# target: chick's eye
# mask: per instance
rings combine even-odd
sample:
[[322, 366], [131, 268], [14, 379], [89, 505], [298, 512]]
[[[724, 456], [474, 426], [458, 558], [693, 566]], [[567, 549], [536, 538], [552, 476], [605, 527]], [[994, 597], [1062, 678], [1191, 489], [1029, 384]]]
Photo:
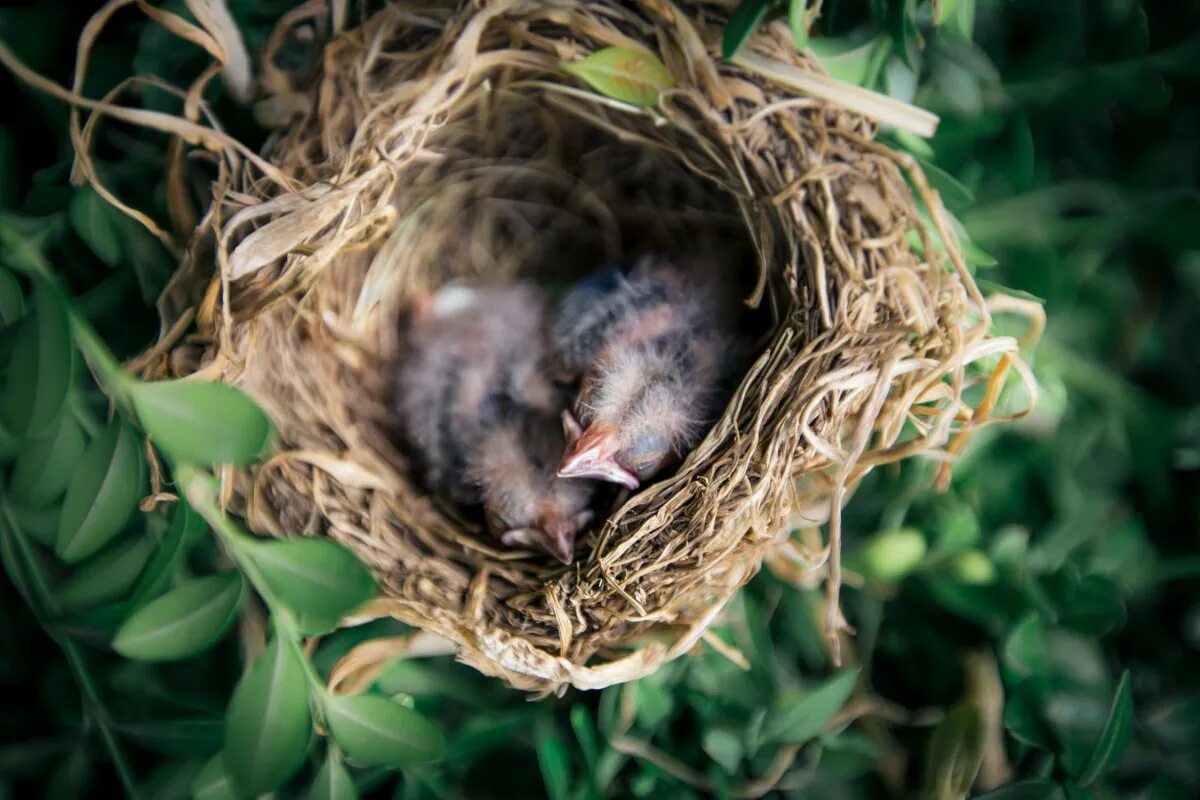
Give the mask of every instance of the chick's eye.
[[645, 480], [654, 475], [662, 463], [665, 453], [657, 453], [653, 454], [644, 454], [637, 457], [624, 459], [624, 464], [629, 471], [633, 473], [640, 480]]
[[652, 476], [656, 471], [661, 459], [656, 457], [639, 462], [631, 463], [628, 468], [640, 480], [644, 480]]
[[637, 475], [640, 479], [644, 479], [653, 474], [662, 463], [667, 454], [667, 442], [665, 437], [655, 435], [641, 437], [634, 445], [628, 448], [622, 453], [624, 463], [628, 469]]

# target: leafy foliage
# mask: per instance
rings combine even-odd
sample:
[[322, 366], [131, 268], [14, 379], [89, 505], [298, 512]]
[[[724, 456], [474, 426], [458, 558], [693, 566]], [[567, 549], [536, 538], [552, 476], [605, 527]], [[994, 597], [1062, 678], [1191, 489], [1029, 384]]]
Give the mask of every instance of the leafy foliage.
[[22, 319], [13, 338], [13, 349], [6, 370], [6, 381], [0, 396], [0, 422], [10, 433], [32, 438], [43, 435], [59, 416], [66, 401], [72, 370], [72, 354], [66, 314], [57, 295], [45, 282], [38, 280], [32, 293], [31, 312]]
[[[371, 580], [349, 554], [324, 541], [254, 541], [221, 513], [202, 467], [254, 460], [271, 438], [269, 420], [240, 392], [193, 381], [146, 385], [121, 375], [118, 360], [140, 351], [158, 330], [152, 305], [174, 262], [158, 241], [85, 190], [71, 187], [66, 108], [0, 75], [19, 112], [0, 124], [0, 559], [8, 579], [0, 582], [0, 796], [245, 797], [262, 790], [284, 797], [730, 797], [771, 785], [777, 797], [978, 796], [1001, 800], [1092, 797], [1190, 797], [1200, 792], [1200, 655], [1196, 496], [1200, 493], [1200, 333], [1200, 250], [1195, 136], [1200, 12], [1187, 4], [988, 2], [974, 0], [746, 1], [725, 31], [728, 57], [763, 23], [782, 24], [834, 77], [933, 109], [943, 118], [932, 141], [884, 130], [880, 137], [914, 155], [945, 201], [981, 287], [1044, 303], [1050, 323], [1031, 360], [1042, 390], [1037, 412], [1020, 425], [984, 430], [957, 462], [947, 492], [931, 491], [936, 465], [913, 463], [867, 476], [846, 512], [846, 614], [855, 631], [844, 668], [830, 664], [821, 593], [764, 571], [724, 613], [708, 644], [636, 684], [533, 703], [448, 660], [397, 660], [358, 695], [331, 696], [325, 684], [331, 665], [363, 640], [411, 633], [389, 620], [335, 632], [304, 651], [304, 635], [370, 598]], [[96, 98], [136, 71], [187, 85], [204, 68], [205, 55], [129, 12], [119, 35], [94, 51], [87, 93]], [[36, 1], [0, 11], [0, 37], [26, 64], [67, 84], [87, 5]], [[106, 187], [155, 219], [166, 220], [165, 139], [102, 122], [96, 166]], [[631, 102], [655, 103], [671, 80], [659, 63], [631, 84], [602, 59], [578, 75], [597, 91]], [[294, 1], [228, 2], [252, 49]], [[232, 133], [253, 145], [265, 135], [215, 80], [205, 96]], [[151, 490], [141, 435], [155, 443], [170, 490], [188, 497], [136, 508]], [[149, 87], [124, 102], [178, 112], [179, 99]], [[1019, 408], [1025, 399], [1010, 389], [998, 410]], [[1002, 331], [1023, 334], [1016, 320], [997, 314]]]

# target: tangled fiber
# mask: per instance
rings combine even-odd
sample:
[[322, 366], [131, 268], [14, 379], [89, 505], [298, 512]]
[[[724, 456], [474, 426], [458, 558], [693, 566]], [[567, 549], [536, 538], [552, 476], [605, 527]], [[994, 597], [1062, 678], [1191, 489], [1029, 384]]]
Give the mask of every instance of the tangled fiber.
[[[148, 379], [198, 374], [241, 385], [269, 411], [278, 428], [278, 447], [261, 465], [225, 474], [225, 500], [257, 533], [330, 537], [354, 549], [376, 572], [382, 595], [346, 625], [387, 614], [450, 641], [462, 661], [523, 689], [597, 688], [646, 675], [705, 639], [726, 653], [731, 649], [705, 633], [728, 600], [768, 558], [794, 580], [827, 579], [827, 628], [833, 650], [846, 627], [838, 610], [841, 507], [864, 473], [918, 453], [949, 460], [969, 431], [988, 421], [1006, 371], [1013, 366], [1033, 389], [1012, 337], [990, 337], [991, 310], [964, 265], [959, 244], [916, 162], [875, 140], [876, 122], [829, 99], [798, 95], [772, 78], [718, 57], [730, 3], [504, 0], [457, 4], [401, 0], [329, 40], [309, 75], [285, 72], [282, 55], [329, 12], [308, 2], [282, 21], [262, 63], [260, 117], [279, 126], [257, 157], [219, 137], [215, 191], [179, 270], [161, 301], [163, 337], [136, 365]], [[717, 422], [674, 474], [638, 492], [586, 538], [585, 550], [571, 567], [497, 546], [472, 523], [427, 497], [396, 438], [389, 394], [408, 299], [451, 278], [525, 276], [559, 284], [630, 252], [665, 251], [721, 252], [766, 331], [747, 374]], [[600, 95], [559, 66], [608, 47], [646, 49], [662, 60], [675, 82], [650, 109]], [[818, 62], [796, 52], [785, 26], [765, 26], [745, 46], [748, 59], [820, 76]], [[397, 651], [380, 641], [360, 650], [346, 667], [364, 675]], [[807, 553], [792, 534], [824, 528], [826, 535]], [[973, 382], [985, 387], [974, 409], [962, 397]]]

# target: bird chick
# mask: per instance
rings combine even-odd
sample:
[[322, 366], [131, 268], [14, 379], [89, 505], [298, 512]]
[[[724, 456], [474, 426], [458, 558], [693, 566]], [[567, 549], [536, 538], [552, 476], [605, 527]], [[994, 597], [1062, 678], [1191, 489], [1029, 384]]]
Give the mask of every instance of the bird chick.
[[541, 549], [565, 564], [572, 563], [576, 535], [591, 521], [593, 514], [589, 507], [594, 489], [593, 481], [557, 477], [554, 471], [566, 441], [555, 417], [533, 411], [512, 415], [486, 432], [469, 462], [468, 478], [480, 487], [489, 530], [508, 546]]
[[558, 468], [559, 476], [600, 479], [633, 489], [678, 461], [694, 444], [719, 407], [722, 383], [730, 368], [733, 342], [730, 310], [715, 282], [706, 275], [688, 273], [666, 261], [647, 258], [626, 275], [611, 268], [588, 280], [561, 303], [554, 333], [557, 364], [563, 373], [579, 372], [582, 376], [573, 411], [563, 413], [563, 423], [569, 444]]
[[482, 503], [491, 528], [506, 544], [535, 546], [569, 563], [575, 534], [590, 520], [586, 514], [592, 483], [556, 477], [554, 464], [563, 446], [557, 420], [564, 397], [547, 375], [545, 303], [538, 289], [526, 284], [477, 287], [451, 284], [414, 302], [406, 356], [398, 374], [397, 407], [406, 439], [424, 471], [427, 488], [465, 506]]

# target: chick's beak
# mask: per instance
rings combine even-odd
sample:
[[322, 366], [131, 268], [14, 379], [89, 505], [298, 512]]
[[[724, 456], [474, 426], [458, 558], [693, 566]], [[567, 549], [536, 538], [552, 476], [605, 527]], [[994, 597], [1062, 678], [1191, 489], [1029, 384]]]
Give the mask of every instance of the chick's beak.
[[574, 444], [581, 436], [583, 432], [583, 428], [581, 424], [572, 412], [565, 408], [562, 412], [562, 420], [564, 435], [568, 445]]
[[509, 530], [501, 536], [501, 540], [506, 546], [527, 548], [544, 551], [566, 565], [572, 564], [574, 553], [574, 533], [573, 529], [557, 526], [549, 527], [545, 529], [535, 528], [522, 528]]
[[634, 474], [617, 463], [613, 452], [616, 438], [616, 430], [610, 426], [593, 424], [568, 446], [557, 470], [558, 477], [573, 478], [587, 478], [613, 482], [633, 490], [639, 488], [639, 480]]
[[568, 565], [572, 563], [574, 555], [574, 532], [563, 527], [549, 526], [544, 532], [541, 540], [543, 549], [564, 564]]

